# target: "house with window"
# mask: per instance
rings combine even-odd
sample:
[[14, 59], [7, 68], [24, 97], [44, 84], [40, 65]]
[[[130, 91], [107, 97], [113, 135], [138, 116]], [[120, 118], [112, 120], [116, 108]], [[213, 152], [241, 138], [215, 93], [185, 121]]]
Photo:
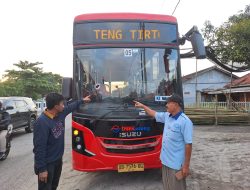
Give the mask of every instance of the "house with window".
[[201, 70], [197, 72], [192, 73], [182, 77], [183, 93], [184, 102], [185, 106], [188, 105], [192, 105], [196, 103], [205, 102], [212, 102], [214, 98], [214, 94], [210, 94], [207, 92], [215, 91], [213, 90], [224, 88], [225, 85], [230, 84], [232, 79], [233, 80], [238, 79], [239, 77], [217, 66], [213, 66], [206, 69]]
[[221, 99], [227, 100], [230, 93], [230, 96], [234, 102], [250, 102], [250, 73], [247, 74], [239, 78], [232, 81], [232, 83], [229, 83], [223, 87], [223, 88], [208, 92], [208, 94], [217, 94], [218, 96], [218, 101]]

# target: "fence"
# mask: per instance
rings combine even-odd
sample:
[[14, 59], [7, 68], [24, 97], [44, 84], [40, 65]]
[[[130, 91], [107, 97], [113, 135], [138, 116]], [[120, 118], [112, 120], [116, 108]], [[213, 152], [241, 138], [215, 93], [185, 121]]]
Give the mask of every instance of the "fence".
[[[229, 102], [200, 102], [196, 104], [195, 103], [193, 104], [185, 103], [185, 107], [188, 108], [216, 108], [217, 105], [217, 108], [224, 109], [228, 109], [230, 107], [228, 103]], [[232, 102], [232, 109], [240, 111], [245, 111], [250, 112], [250, 102]]]

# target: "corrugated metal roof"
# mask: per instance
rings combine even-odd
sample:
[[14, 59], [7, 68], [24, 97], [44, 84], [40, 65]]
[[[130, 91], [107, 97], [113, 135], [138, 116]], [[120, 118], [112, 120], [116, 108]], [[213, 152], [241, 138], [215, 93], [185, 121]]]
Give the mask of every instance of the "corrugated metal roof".
[[[232, 81], [232, 87], [235, 87], [246, 86], [250, 85], [250, 73], [247, 74], [239, 78]], [[229, 88], [230, 87], [230, 83], [226, 85], [225, 88]]]
[[[223, 69], [216, 66], [213, 66], [199, 71], [197, 72], [197, 76], [210, 71], [212, 70], [216, 70], [225, 74], [229, 76], [231, 76], [231, 73]], [[182, 77], [182, 81], [184, 82], [194, 78], [196, 77], [196, 72], [189, 74]], [[233, 79], [238, 79], [239, 77], [233, 74]]]
[[223, 89], [221, 89], [213, 91], [207, 92], [209, 94], [227, 94], [231, 92], [232, 93], [239, 93], [250, 92], [250, 86], [246, 87], [242, 87], [234, 88], [229, 89], [231, 88]]

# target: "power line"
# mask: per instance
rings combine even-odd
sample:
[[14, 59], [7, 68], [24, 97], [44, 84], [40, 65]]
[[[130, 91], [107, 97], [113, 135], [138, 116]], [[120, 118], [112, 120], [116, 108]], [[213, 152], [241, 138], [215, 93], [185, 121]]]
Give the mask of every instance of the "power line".
[[[172, 13], [172, 16], [174, 14], [180, 2], [180, 0], [179, 0], [174, 9]], [[163, 0], [162, 4], [160, 8], [160, 10], [163, 9], [166, 2], [166, 0]]]
[[178, 6], [180, 2], [180, 0], [179, 0], [175, 7], [173, 12], [172, 15], [174, 14], [176, 9]]

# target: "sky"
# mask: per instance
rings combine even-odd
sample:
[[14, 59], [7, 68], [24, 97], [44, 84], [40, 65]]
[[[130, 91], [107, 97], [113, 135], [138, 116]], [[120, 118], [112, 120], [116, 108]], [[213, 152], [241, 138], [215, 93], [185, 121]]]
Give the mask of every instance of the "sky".
[[[30, 62], [43, 62], [43, 71], [57, 73], [65, 77], [72, 77], [73, 57], [72, 39], [73, 23], [74, 17], [80, 14], [89, 13], [116, 12], [130, 12], [147, 13], [171, 15], [179, 0], [70, 0], [10, 0], [6, 1], [0, 1], [0, 79], [5, 70], [15, 68], [12, 63], [17, 63], [21, 60], [26, 60]], [[233, 15], [244, 9], [247, 4], [249, 4], [249, 0], [240, 0], [236, 1], [222, 0], [181, 0], [173, 15], [178, 19], [179, 34], [185, 34], [193, 25], [197, 25], [200, 30], [203, 26], [205, 21], [210, 20], [214, 26], [220, 26], [223, 22], [227, 21], [228, 17]], [[182, 61], [182, 76], [196, 71], [195, 59], [186, 59]], [[213, 66], [208, 60], [199, 60], [197, 64], [198, 70]], [[192, 45], [188, 44], [184, 47], [189, 47]]]

